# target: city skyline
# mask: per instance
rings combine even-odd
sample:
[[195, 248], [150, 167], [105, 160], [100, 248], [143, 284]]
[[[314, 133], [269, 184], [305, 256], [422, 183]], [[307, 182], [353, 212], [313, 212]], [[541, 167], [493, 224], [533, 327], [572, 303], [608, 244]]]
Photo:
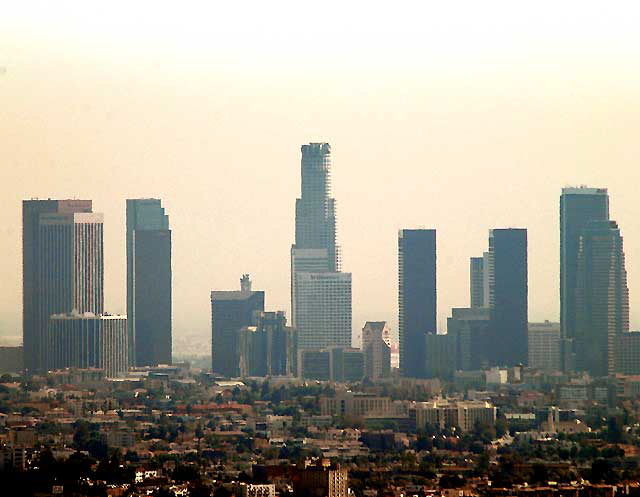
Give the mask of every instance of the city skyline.
[[[444, 309], [438, 306], [438, 331], [441, 333], [446, 331], [446, 327], [442, 325], [442, 316], [448, 313], [450, 309]], [[528, 319], [531, 321], [541, 321], [546, 319], [559, 321], [559, 314], [550, 316], [544, 315], [539, 318], [538, 317]], [[354, 337], [358, 336], [357, 335], [357, 328], [363, 326], [356, 317], [354, 317], [353, 326], [354, 333]], [[633, 316], [633, 306], [629, 305], [632, 309], [631, 316], [631, 330], [635, 329], [634, 325]], [[629, 284], [631, 290], [630, 295], [633, 296], [633, 281], [630, 277], [630, 286]], [[287, 308], [287, 315], [290, 315], [288, 306], [285, 304], [281, 306], [273, 306], [276, 307]], [[467, 291], [466, 300], [468, 300], [468, 279], [469, 277], [467, 273], [466, 277]], [[393, 336], [397, 336], [397, 326], [392, 330]], [[454, 306], [459, 307], [466, 305], [463, 298], [459, 305]], [[612, 201], [613, 205], [614, 213], [616, 201], [615, 196]], [[456, 261], [456, 265], [463, 265], [465, 261]], [[438, 264], [437, 270], [439, 276], [442, 269]], [[357, 304], [354, 304], [354, 313], [358, 312], [358, 308], [355, 308]], [[536, 305], [530, 300], [530, 307], [534, 307]], [[109, 279], [108, 270], [105, 275], [105, 279]], [[109, 259], [109, 254], [105, 253], [105, 259]], [[634, 252], [632, 247], [630, 251], [627, 247], [627, 252]], [[120, 310], [116, 310], [117, 314], [122, 312]], [[394, 322], [393, 318], [390, 318], [389, 321]], [[107, 306], [111, 307], [111, 304], [108, 303]], [[439, 244], [443, 241], [439, 240], [438, 242]], [[530, 270], [535, 270], [535, 268], [530, 268]], [[559, 292], [558, 294], [558, 303], [559, 301]], [[273, 293], [269, 291], [270, 295]], [[557, 198], [560, 198], [559, 194]], [[632, 229], [628, 231], [634, 231]], [[470, 256], [474, 256], [471, 253]], [[627, 260], [629, 257], [627, 254]], [[467, 263], [467, 269], [468, 267], [468, 261]], [[394, 312], [393, 308], [391, 312]], [[451, 256], [448, 257], [450, 260]], [[482, 250], [482, 247], [479, 248]], [[181, 328], [184, 330], [184, 327]], [[362, 310], [361, 313], [362, 316]]]
[[[202, 17], [184, 13], [165, 17], [169, 30], [154, 25], [148, 42], [140, 39], [138, 28], [107, 12], [106, 17], [124, 29], [105, 30], [99, 19], [77, 26], [50, 7], [4, 31], [10, 48], [1, 60], [0, 83], [6, 110], [0, 124], [5, 143], [0, 190], [5, 207], [0, 215], [0, 270], [5, 279], [0, 290], [0, 323], [3, 335], [21, 334], [20, 201], [29, 198], [92, 198], [96, 210], [105, 214], [105, 300], [111, 312], [126, 313], [124, 198], [161, 197], [172, 217], [174, 275], [174, 337], [196, 332], [205, 339], [209, 334], [208, 292], [213, 288], [235, 288], [238, 273], [250, 272], [257, 287], [268, 291], [269, 308], [290, 311], [289, 248], [293, 238], [292, 201], [299, 193], [299, 144], [326, 140], [333, 146], [333, 196], [338, 199], [340, 243], [344, 247], [343, 266], [353, 273], [353, 332], [358, 332], [366, 320], [386, 320], [397, 334], [396, 230], [422, 226], [439, 230], [438, 328], [443, 331], [450, 308], [468, 305], [468, 260], [484, 249], [489, 228], [519, 226], [529, 229], [530, 321], [559, 320], [559, 256], [558, 195], [563, 186], [586, 184], [609, 189], [612, 216], [624, 230], [630, 292], [631, 329], [639, 329], [640, 294], [635, 292], [640, 256], [640, 231], [633, 226], [640, 210], [635, 200], [639, 71], [627, 62], [637, 56], [638, 36], [630, 16], [618, 17], [615, 33], [603, 40], [601, 13], [585, 8], [554, 7], [577, 22], [558, 24], [538, 6], [525, 16], [477, 8], [461, 13], [443, 7], [412, 31], [390, 28], [396, 36], [388, 47], [375, 36], [377, 26], [400, 14], [373, 10], [374, 22], [366, 26], [351, 22], [358, 13], [348, 9], [335, 19], [329, 12], [313, 13], [326, 21], [303, 28], [313, 34], [297, 37], [303, 26], [266, 12], [282, 39], [270, 37], [272, 23], [260, 23], [261, 43], [231, 38], [241, 44], [234, 56], [222, 56], [217, 45], [222, 38]], [[183, 35], [178, 44], [162, 36], [177, 26]], [[363, 45], [344, 39], [355, 24]], [[442, 16], [455, 19], [456, 30], [443, 30]], [[337, 37], [313, 36], [325, 29], [336, 30]], [[203, 268], [196, 254], [217, 262]], [[543, 25], [544, 41], [537, 39]], [[63, 25], [65, 36], [55, 33]]]
[[154, 497], [640, 497], [640, 203], [638, 197], [640, 142], [640, 4], [540, 0], [536, 2], [151, 2], [27, 2], [3, 4], [0, 33], [0, 487], [8, 496]]

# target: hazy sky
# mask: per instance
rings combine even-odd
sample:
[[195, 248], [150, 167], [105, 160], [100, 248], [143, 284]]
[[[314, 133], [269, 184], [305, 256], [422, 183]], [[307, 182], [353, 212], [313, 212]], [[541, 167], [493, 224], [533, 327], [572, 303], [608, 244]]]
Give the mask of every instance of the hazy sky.
[[21, 333], [21, 199], [37, 197], [94, 199], [94, 211], [105, 213], [106, 308], [113, 313], [125, 312], [125, 198], [162, 197], [173, 230], [174, 334], [210, 332], [209, 290], [238, 288], [240, 273], [251, 273], [255, 288], [265, 290], [267, 309], [289, 309], [289, 250], [294, 234], [294, 205], [300, 189], [300, 145], [313, 141], [330, 141], [333, 153], [333, 181], [344, 270], [353, 272], [354, 329], [367, 319], [388, 320], [397, 328], [397, 229], [423, 227], [438, 229], [438, 315], [443, 331], [451, 306], [468, 306], [468, 259], [486, 249], [488, 230], [493, 227], [526, 227], [529, 231], [530, 320], [559, 319], [559, 196], [562, 186], [582, 184], [610, 188], [612, 218], [620, 222], [627, 258], [633, 327], [639, 327], [640, 204], [638, 200], [640, 136], [640, 38], [637, 7], [582, 2], [462, 2], [361, 2], [202, 2], [101, 2], [23, 2], [4, 5], [0, 22], [0, 331]]

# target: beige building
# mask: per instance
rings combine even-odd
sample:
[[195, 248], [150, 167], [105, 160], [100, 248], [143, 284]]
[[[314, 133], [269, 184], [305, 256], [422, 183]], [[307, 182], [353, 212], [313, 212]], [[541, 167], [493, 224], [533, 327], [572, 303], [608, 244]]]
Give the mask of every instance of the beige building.
[[392, 414], [392, 403], [390, 397], [381, 397], [369, 394], [348, 392], [339, 393], [334, 397], [321, 397], [320, 401], [321, 407], [321, 415], [364, 417], [384, 417]]
[[362, 349], [365, 355], [365, 376], [373, 381], [382, 378], [390, 376], [391, 366], [391, 344], [390, 329], [386, 321], [367, 321], [364, 326], [362, 332]]
[[256, 484], [240, 483], [240, 495], [243, 497], [276, 497], [275, 484]]
[[528, 323], [528, 363], [529, 367], [548, 371], [556, 371], [561, 369], [561, 353], [560, 349], [561, 337], [560, 323], [546, 321], [541, 323]]
[[481, 401], [451, 401], [444, 399], [440, 399], [430, 402], [420, 402], [415, 404], [416, 428], [422, 429], [429, 425], [441, 429], [456, 427], [458, 429], [463, 432], [473, 430], [477, 423], [485, 424], [486, 423], [491, 424], [495, 423], [496, 417], [496, 408], [487, 402]]
[[331, 465], [328, 459], [321, 459], [314, 462], [306, 461], [304, 467], [297, 469], [293, 479], [294, 495], [326, 497], [348, 497], [348, 470], [337, 465]]

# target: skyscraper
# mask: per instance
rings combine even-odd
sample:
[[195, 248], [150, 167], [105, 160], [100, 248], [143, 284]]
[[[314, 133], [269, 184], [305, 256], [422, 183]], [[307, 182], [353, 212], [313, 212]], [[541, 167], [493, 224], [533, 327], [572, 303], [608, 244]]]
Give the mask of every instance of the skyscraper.
[[92, 214], [92, 202], [88, 200], [25, 200], [23, 204], [23, 331], [25, 366], [28, 371], [42, 371], [48, 367], [47, 344], [49, 318], [52, 314], [63, 313], [72, 311], [102, 313], [104, 304], [103, 283], [103, 239], [102, 214]]
[[297, 288], [296, 327], [298, 335], [298, 348], [350, 347], [352, 331], [351, 284], [351, 273], [330, 273], [300, 273], [296, 274], [297, 282]]
[[169, 220], [159, 199], [128, 199], [126, 205], [127, 231], [126, 235], [127, 253], [127, 301], [129, 357], [130, 363], [139, 366], [152, 366], [160, 364], [170, 364], [172, 359], [172, 311], [171, 232], [169, 228]]
[[490, 339], [491, 345], [488, 349], [490, 365], [516, 365], [527, 361], [528, 294], [527, 233], [527, 229], [492, 229], [489, 238], [489, 296], [490, 318]]
[[336, 224], [335, 201], [331, 196], [331, 150], [328, 143], [312, 143], [301, 147], [301, 197], [296, 200], [296, 218], [295, 241], [291, 249], [291, 293], [292, 325], [296, 328], [299, 348], [310, 348], [340, 346], [351, 346], [351, 273], [340, 273], [339, 248], [336, 243]]
[[253, 325], [256, 318], [256, 311], [264, 311], [264, 291], [252, 291], [249, 275], [244, 274], [241, 279], [241, 291], [211, 291], [212, 327], [212, 366], [213, 372], [229, 377], [239, 376], [240, 372], [238, 344], [239, 330], [244, 327]]
[[561, 326], [562, 338], [572, 340], [576, 334], [576, 300], [577, 270], [580, 234], [591, 220], [609, 220], [609, 200], [607, 189], [597, 188], [577, 187], [579, 188], [563, 188], [560, 200], [560, 286]]
[[321, 249], [326, 250], [326, 271], [331, 272], [339, 271], [339, 250], [336, 244], [336, 224], [335, 201], [331, 196], [331, 149], [329, 143], [312, 143], [301, 147], [302, 156], [301, 163], [301, 197], [296, 200], [295, 249]]
[[404, 376], [419, 378], [425, 377], [425, 370], [426, 344], [425, 333], [433, 333], [437, 332], [436, 323], [436, 230], [419, 229], [409, 230], [399, 230], [398, 246], [399, 262], [399, 333], [400, 355], [400, 371]]
[[577, 368], [594, 376], [604, 376], [615, 372], [616, 341], [621, 334], [629, 331], [629, 297], [622, 236], [616, 221], [591, 221], [583, 228], [579, 243], [575, 289], [576, 301], [575, 346]]

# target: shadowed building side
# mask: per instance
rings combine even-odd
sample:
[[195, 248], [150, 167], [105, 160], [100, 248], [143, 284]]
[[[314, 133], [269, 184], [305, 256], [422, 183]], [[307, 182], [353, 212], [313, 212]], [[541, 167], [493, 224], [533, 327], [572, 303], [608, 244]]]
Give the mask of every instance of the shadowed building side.
[[172, 364], [172, 303], [171, 234], [169, 227], [169, 219], [159, 199], [127, 199], [126, 204], [127, 300], [129, 361], [134, 366], [155, 366], [159, 364]]
[[240, 365], [238, 361], [239, 353], [239, 346], [238, 339], [240, 330], [245, 327], [254, 325], [256, 317], [255, 311], [264, 312], [264, 291], [251, 291], [251, 282], [248, 275], [242, 275], [240, 291], [211, 291], [212, 332], [212, 368], [213, 372], [229, 377], [236, 377], [240, 375]]
[[436, 309], [437, 305], [436, 280], [436, 230], [419, 229], [411, 230], [405, 229], [399, 231], [398, 244], [399, 268], [399, 332], [400, 354], [400, 371], [403, 376], [417, 378], [424, 378], [426, 374], [425, 368], [426, 346], [425, 333], [436, 333]]
[[160, 364], [172, 364], [172, 332], [171, 325], [172, 321], [171, 252], [171, 230], [155, 230], [153, 231], [137, 231], [135, 235], [135, 304], [135, 314], [136, 328], [135, 332], [136, 346], [136, 366], [156, 366]]
[[573, 341], [576, 337], [577, 316], [576, 297], [579, 245], [580, 236], [587, 225], [590, 221], [605, 221], [609, 219], [609, 200], [607, 188], [568, 187], [563, 189], [560, 198], [560, 318], [562, 345], [561, 357], [563, 370], [573, 369], [574, 351]]
[[629, 331], [629, 295], [622, 237], [616, 221], [591, 221], [584, 229], [580, 238], [577, 269], [576, 302], [576, 332], [575, 339], [576, 365], [578, 370], [589, 372], [593, 376], [606, 376], [615, 372], [616, 343], [620, 335]]
[[527, 353], [528, 341], [528, 273], [527, 250], [527, 229], [490, 229], [489, 245], [490, 261], [490, 294], [489, 298], [490, 312], [490, 345], [487, 350], [490, 365], [507, 366], [526, 364], [528, 357]]

